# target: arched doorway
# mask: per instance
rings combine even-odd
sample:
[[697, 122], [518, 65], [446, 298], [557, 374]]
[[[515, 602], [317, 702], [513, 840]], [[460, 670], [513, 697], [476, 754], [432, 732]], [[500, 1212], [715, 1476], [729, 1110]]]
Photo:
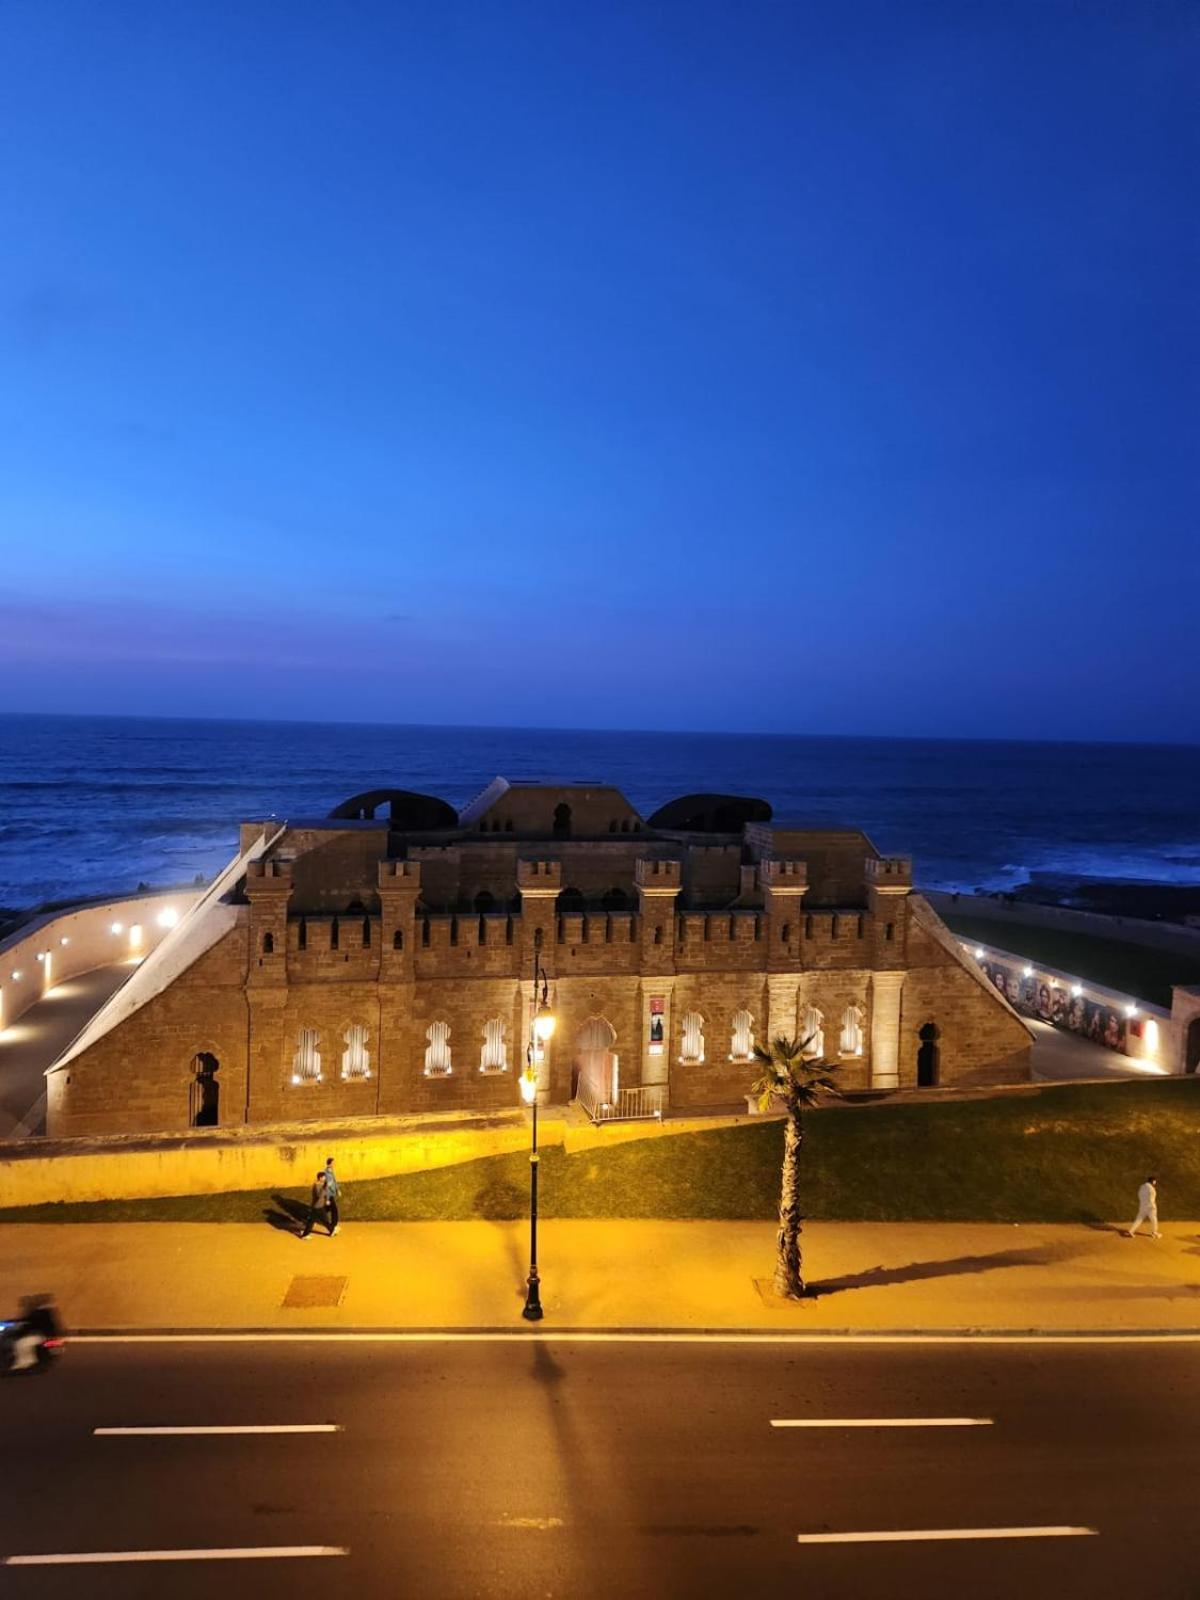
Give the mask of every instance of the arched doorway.
[[939, 1075], [939, 1047], [940, 1031], [934, 1023], [930, 1022], [922, 1026], [918, 1035], [920, 1041], [917, 1060], [917, 1086], [925, 1087], [936, 1086]]
[[207, 1052], [200, 1052], [192, 1060], [193, 1077], [190, 1087], [190, 1125], [194, 1127], [215, 1127], [219, 1125], [219, 1104], [220, 1088], [216, 1075], [219, 1069], [219, 1062], [216, 1056]]
[[587, 1020], [577, 1037], [572, 1088], [572, 1099], [579, 1095], [580, 1085], [598, 1103], [612, 1103], [617, 1092], [617, 1060], [612, 1048], [616, 1040], [616, 1032], [605, 1018], [597, 1016]]
[[1200, 1066], [1200, 1016], [1196, 1016], [1190, 1023], [1187, 1029], [1185, 1051], [1185, 1071], [1190, 1074], [1195, 1074]]

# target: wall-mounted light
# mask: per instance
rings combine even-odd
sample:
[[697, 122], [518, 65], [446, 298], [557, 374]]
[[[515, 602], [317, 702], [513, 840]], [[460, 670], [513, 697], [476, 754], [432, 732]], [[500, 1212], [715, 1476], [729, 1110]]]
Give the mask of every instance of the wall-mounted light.
[[1033, 976], [1033, 970], [1032, 966], [1026, 965], [1023, 969], [1023, 977], [1029, 978]]
[[13, 981], [19, 981], [22, 975], [19, 970], [12, 970], [11, 977]]
[[123, 924], [120, 922], [113, 922], [111, 925], [111, 932], [114, 936], [119, 935], [123, 932]]
[[68, 936], [61, 936], [59, 941], [60, 945], [64, 947], [68, 945], [70, 941]]
[[982, 960], [985, 953], [983, 947], [977, 946], [974, 951], [974, 955], [977, 960]]
[[1077, 983], [1072, 986], [1071, 992], [1074, 998], [1080, 998], [1083, 993], [1083, 986]]
[[1134, 1004], [1130, 1003], [1125, 1006], [1124, 1010], [1127, 1018], [1132, 1018], [1138, 1015], [1139, 1008]]
[[38, 952], [36, 955], [36, 959], [38, 963], [44, 963], [46, 956], [46, 952]]
[[157, 920], [158, 924], [166, 929], [175, 926], [179, 919], [179, 912], [173, 907], [166, 907], [158, 913]]

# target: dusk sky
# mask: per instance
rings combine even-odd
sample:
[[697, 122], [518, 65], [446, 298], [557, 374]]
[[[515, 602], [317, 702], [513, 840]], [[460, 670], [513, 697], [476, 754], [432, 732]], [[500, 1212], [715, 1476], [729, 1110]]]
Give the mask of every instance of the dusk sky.
[[1198, 196], [1200, 16], [1191, 0], [680, 4], [161, 4], [10, 0], [4, 11], [0, 141], [0, 710], [874, 734], [1200, 740]]

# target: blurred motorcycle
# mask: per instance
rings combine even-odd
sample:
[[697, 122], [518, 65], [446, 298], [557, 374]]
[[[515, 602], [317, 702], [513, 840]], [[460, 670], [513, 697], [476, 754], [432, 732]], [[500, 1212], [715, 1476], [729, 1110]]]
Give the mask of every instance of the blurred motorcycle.
[[29, 1296], [22, 1300], [20, 1314], [16, 1317], [0, 1323], [0, 1374], [7, 1375], [42, 1372], [48, 1369], [61, 1353], [65, 1343], [60, 1322], [52, 1299], [48, 1296]]

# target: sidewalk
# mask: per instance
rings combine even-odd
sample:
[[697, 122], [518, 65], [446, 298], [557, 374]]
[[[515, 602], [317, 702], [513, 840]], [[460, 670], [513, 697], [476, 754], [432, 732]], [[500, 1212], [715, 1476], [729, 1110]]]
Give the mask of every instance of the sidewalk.
[[[778, 1332], [828, 1330], [903, 1331], [964, 1329], [1133, 1332], [1200, 1330], [1200, 1224], [1166, 1224], [1161, 1242], [1087, 1227], [950, 1224], [816, 1224], [806, 1236], [806, 1271], [819, 1296], [798, 1306], [772, 1297], [773, 1228], [761, 1223], [548, 1221], [539, 1230], [546, 1332], [558, 1329], [744, 1329]], [[316, 1233], [307, 1243], [263, 1225], [155, 1224], [11, 1225], [0, 1228], [0, 1310], [10, 1314], [22, 1292], [53, 1292], [69, 1327], [77, 1330], [362, 1329], [520, 1329], [528, 1237], [527, 1225], [481, 1223], [358, 1224], [350, 1219], [335, 1240]]]

